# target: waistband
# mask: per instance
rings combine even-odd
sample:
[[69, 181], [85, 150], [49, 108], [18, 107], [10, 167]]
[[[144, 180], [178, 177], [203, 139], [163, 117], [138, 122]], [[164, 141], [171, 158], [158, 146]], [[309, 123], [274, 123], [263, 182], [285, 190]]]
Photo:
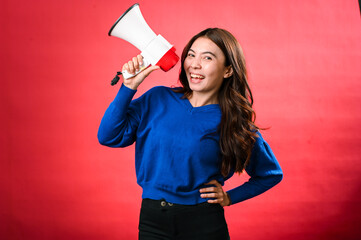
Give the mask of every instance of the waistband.
[[176, 209], [187, 209], [202, 208], [207, 207], [224, 208], [219, 205], [221, 204], [214, 204], [206, 202], [201, 203], [193, 205], [189, 205], [177, 204], [169, 202], [163, 199], [159, 200], [155, 200], [146, 198], [142, 200], [142, 206], [145, 206], [153, 208], [157, 208]]

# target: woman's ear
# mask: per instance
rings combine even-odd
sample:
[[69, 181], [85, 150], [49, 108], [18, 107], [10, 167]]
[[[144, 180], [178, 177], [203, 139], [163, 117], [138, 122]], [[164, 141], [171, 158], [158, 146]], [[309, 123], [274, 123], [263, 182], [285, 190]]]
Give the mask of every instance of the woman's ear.
[[224, 75], [224, 78], [228, 78], [232, 76], [233, 74], [233, 69], [231, 65], [227, 67]]

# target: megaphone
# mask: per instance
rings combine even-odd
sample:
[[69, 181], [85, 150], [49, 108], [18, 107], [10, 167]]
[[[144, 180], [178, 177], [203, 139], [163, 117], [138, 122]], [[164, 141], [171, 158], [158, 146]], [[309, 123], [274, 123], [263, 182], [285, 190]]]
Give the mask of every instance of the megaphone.
[[140, 50], [143, 57], [143, 64], [138, 71], [136, 71], [134, 75], [130, 74], [126, 71], [122, 72], [123, 77], [127, 79], [136, 75], [151, 65], [157, 65], [165, 72], [169, 70], [178, 62], [179, 58], [175, 52], [176, 48], [172, 45], [163, 37], [160, 34], [156, 35], [148, 25], [141, 13], [138, 2], [123, 13], [114, 24], [109, 31], [108, 35], [117, 37], [127, 41]]

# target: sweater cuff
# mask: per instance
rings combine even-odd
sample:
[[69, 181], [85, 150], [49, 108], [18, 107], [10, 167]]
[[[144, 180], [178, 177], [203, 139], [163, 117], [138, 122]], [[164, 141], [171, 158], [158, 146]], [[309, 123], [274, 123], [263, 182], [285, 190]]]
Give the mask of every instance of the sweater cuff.
[[113, 102], [114, 104], [118, 106], [122, 106], [123, 105], [128, 106], [137, 91], [138, 90], [134, 90], [127, 87], [123, 84], [122, 84]]

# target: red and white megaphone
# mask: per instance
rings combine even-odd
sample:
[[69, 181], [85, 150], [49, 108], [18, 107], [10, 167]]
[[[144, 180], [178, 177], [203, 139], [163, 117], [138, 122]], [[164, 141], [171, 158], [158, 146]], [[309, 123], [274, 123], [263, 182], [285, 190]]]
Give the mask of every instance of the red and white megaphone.
[[127, 10], [123, 14], [115, 23], [111, 28], [108, 34], [110, 36], [114, 36], [126, 40], [140, 50], [143, 57], [143, 65], [141, 66], [139, 71], [136, 71], [135, 75], [129, 74], [126, 70], [121, 73], [125, 79], [132, 77], [142, 71], [150, 65], [157, 65], [164, 71], [168, 71], [178, 62], [179, 58], [175, 52], [175, 48], [164, 38], [160, 34], [156, 35], [148, 25], [142, 15], [138, 3], [136, 3]]

